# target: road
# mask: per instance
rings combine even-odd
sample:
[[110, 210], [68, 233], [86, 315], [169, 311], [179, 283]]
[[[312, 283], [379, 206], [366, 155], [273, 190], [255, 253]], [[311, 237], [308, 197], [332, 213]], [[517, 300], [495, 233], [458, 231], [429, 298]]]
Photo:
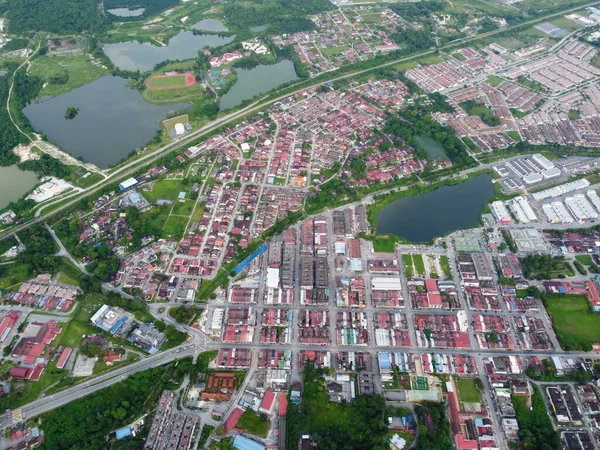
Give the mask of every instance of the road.
[[[117, 168], [104, 179], [81, 192], [74, 193], [57, 200], [56, 203], [67, 201], [50, 212], [42, 215], [42, 211], [53, 203], [42, 206], [38, 211], [35, 218], [0, 235], [0, 240], [5, 239], [37, 223], [45, 221], [59, 212], [69, 208], [82, 199], [86, 198], [99, 191], [107, 185], [127, 178], [143, 168], [148, 166], [168, 153], [192, 144], [197, 139], [215, 132], [218, 128], [236, 121], [283, 99], [307, 89], [307, 85], [296, 90], [272, 99], [262, 99], [240, 110], [221, 117], [197, 130], [192, 132], [185, 137], [125, 163]], [[456, 40], [433, 49], [418, 53], [391, 61], [369, 68], [352, 72], [325, 80], [315, 82], [310, 86], [318, 86], [345, 79], [430, 55], [446, 49], [465, 45], [469, 43], [540, 22], [550, 18], [564, 15], [598, 3], [599, 2], [590, 2], [577, 7], [551, 14], [512, 26], [473, 36]]]

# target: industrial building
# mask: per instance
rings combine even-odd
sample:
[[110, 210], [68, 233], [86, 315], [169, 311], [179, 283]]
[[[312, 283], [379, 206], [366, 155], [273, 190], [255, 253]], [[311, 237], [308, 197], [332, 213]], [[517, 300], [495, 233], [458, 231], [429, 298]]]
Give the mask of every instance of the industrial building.
[[510, 214], [508, 210], [502, 201], [496, 201], [490, 204], [492, 212], [496, 218], [501, 224], [506, 225], [510, 224], [512, 221]]
[[517, 196], [512, 201], [511, 206], [517, 217], [520, 223], [525, 224], [532, 222], [536, 222], [538, 219], [535, 213], [526, 198], [522, 196]]
[[583, 194], [577, 194], [570, 197], [565, 197], [565, 204], [569, 210], [573, 215], [577, 221], [581, 223], [598, 218], [598, 214]]
[[562, 223], [567, 224], [573, 222], [573, 219], [562, 202], [551, 202], [553, 203], [543, 205], [542, 209], [547, 218], [548, 222], [553, 223]]
[[581, 189], [588, 187], [590, 183], [586, 178], [574, 181], [538, 192], [532, 194], [533, 198], [537, 201], [544, 200], [549, 198], [556, 197]]
[[129, 189], [138, 184], [138, 180], [132, 177], [119, 184], [119, 189], [122, 191]]

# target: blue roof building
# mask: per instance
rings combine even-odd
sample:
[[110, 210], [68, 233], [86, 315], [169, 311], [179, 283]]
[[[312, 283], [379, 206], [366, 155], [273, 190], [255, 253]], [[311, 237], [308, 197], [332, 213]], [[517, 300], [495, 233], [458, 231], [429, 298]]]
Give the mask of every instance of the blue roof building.
[[237, 449], [244, 450], [264, 450], [265, 446], [257, 442], [245, 437], [241, 435], [235, 437], [233, 443], [233, 447]]
[[128, 426], [126, 427], [125, 427], [116, 431], [116, 438], [117, 440], [121, 440], [132, 435], [132, 431], [130, 427]]

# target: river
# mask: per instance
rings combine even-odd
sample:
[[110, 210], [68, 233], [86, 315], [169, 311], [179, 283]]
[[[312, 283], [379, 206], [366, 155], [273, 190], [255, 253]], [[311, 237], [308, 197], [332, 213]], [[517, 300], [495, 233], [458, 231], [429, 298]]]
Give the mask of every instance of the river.
[[210, 18], [208, 19], [204, 19], [197, 22], [191, 27], [196, 30], [200, 30], [216, 32], [225, 32], [230, 30], [219, 20]]
[[29, 191], [38, 183], [38, 179], [35, 173], [28, 171], [22, 171], [15, 165], [12, 166], [0, 167], [0, 209], [4, 208], [11, 202], [18, 200]]
[[190, 31], [185, 31], [178, 34], [169, 40], [168, 45], [164, 46], [158, 46], [147, 42], [141, 43], [136, 41], [132, 41], [109, 44], [104, 44], [104, 51], [114, 65], [123, 70], [133, 70], [148, 71], [153, 69], [157, 64], [167, 60], [184, 60], [194, 58], [198, 56], [198, 51], [206, 46], [213, 47], [219, 47], [232, 42], [236, 36], [220, 37], [222, 36], [201, 34], [197, 35]]
[[[133, 150], [144, 146], [153, 138], [162, 121], [171, 112], [188, 108], [188, 104], [174, 104], [166, 106], [156, 106], [145, 101], [137, 90], [125, 87], [128, 80], [120, 77], [105, 76], [89, 84], [62, 95], [25, 106], [24, 112], [35, 130], [44, 133], [48, 139], [76, 157], [80, 156], [102, 168], [106, 168], [118, 162]], [[79, 107], [79, 113], [73, 120], [66, 120], [64, 116], [67, 106]]]
[[237, 106], [244, 100], [250, 99], [256, 95], [267, 92], [285, 83], [298, 79], [292, 62], [288, 60], [284, 60], [272, 65], [264, 65], [260, 64], [252, 69], [236, 69], [237, 73], [237, 80], [227, 93], [221, 97], [219, 106], [221, 110], [229, 109]]
[[413, 242], [426, 242], [456, 230], [479, 226], [479, 216], [484, 207], [486, 201], [493, 195], [494, 191], [490, 174], [482, 174], [460, 184], [451, 186], [444, 186], [421, 196], [401, 198], [385, 206], [377, 215], [377, 234], [392, 234]]
[[141, 16], [144, 12], [146, 8], [142, 7], [138, 8], [131, 9], [127, 8], [116, 8], [108, 9], [107, 12], [113, 15], [120, 17], [134, 17]]

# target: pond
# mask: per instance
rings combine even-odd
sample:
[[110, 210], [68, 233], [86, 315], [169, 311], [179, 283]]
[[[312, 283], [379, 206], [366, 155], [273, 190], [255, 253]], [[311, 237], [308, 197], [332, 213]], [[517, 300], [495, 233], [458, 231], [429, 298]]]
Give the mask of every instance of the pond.
[[120, 17], [134, 17], [141, 16], [144, 12], [146, 8], [141, 7], [139, 8], [130, 9], [128, 8], [116, 8], [108, 9], [107, 12], [113, 15]]
[[267, 28], [267, 26], [265, 25], [261, 25], [259, 26], [255, 26], [250, 28], [250, 31], [253, 32], [261, 32], [266, 30]]
[[221, 21], [217, 19], [213, 19], [209, 18], [210, 19], [204, 19], [199, 21], [192, 26], [192, 28], [198, 30], [202, 30], [216, 32], [224, 32], [229, 30]]
[[486, 201], [492, 196], [494, 191], [490, 174], [482, 174], [460, 184], [451, 186], [444, 186], [421, 196], [401, 198], [386, 205], [377, 215], [377, 234], [392, 234], [413, 242], [426, 242], [456, 230], [479, 226], [479, 216], [484, 207]]
[[[134, 149], [141, 148], [153, 138], [162, 121], [171, 112], [188, 108], [188, 104], [174, 104], [166, 106], [159, 106], [148, 103], [143, 99], [138, 91], [126, 87], [128, 80], [120, 77], [105, 76], [89, 84], [62, 95], [49, 99], [44, 99], [25, 107], [24, 112], [34, 129], [45, 134], [48, 139], [76, 157], [80, 156], [102, 168], [106, 168], [119, 161]], [[67, 106], [79, 107], [79, 114], [73, 120], [66, 120], [64, 116]]]
[[298, 79], [292, 62], [288, 60], [284, 60], [276, 64], [270, 65], [264, 65], [260, 64], [252, 69], [236, 69], [237, 75], [237, 80], [227, 93], [221, 97], [219, 106], [221, 110], [229, 109], [237, 106], [243, 101], [251, 98], [259, 94], [267, 92], [285, 83]]
[[168, 45], [164, 46], [158, 46], [147, 42], [143, 43], [132, 41], [109, 44], [104, 44], [104, 51], [114, 65], [123, 70], [133, 70], [148, 71], [153, 69], [157, 64], [167, 60], [182, 60], [191, 59], [197, 57], [198, 51], [206, 46], [213, 47], [219, 47], [231, 42], [234, 40], [235, 36], [223, 37], [215, 35], [208, 35], [204, 34], [196, 35], [189, 31], [180, 33], [169, 40]]
[[417, 136], [416, 140], [419, 146], [423, 148], [432, 159], [437, 159], [448, 160], [447, 155], [445, 149], [442, 145], [432, 138], [428, 137]]
[[0, 167], [0, 209], [4, 208], [11, 202], [19, 200], [22, 197], [38, 183], [37, 175], [33, 172], [20, 170], [15, 164], [14, 166]]

